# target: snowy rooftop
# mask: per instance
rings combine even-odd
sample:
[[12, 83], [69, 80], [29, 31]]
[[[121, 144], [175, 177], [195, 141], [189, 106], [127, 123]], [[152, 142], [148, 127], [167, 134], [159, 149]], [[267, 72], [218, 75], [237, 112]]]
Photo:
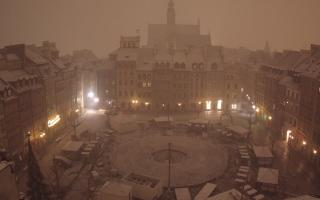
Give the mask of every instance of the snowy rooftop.
[[253, 146], [253, 149], [255, 154], [257, 158], [272, 158], [273, 156], [269, 148], [265, 146]]
[[234, 189], [233, 189], [226, 191], [211, 197], [207, 198], [207, 200], [233, 200], [237, 199], [235, 200], [241, 199], [241, 194], [238, 190]]
[[21, 70], [1, 70], [0, 77], [3, 80], [7, 82], [16, 81], [20, 79], [29, 79], [34, 77], [34, 75], [31, 75], [26, 72], [27, 71]]
[[110, 199], [109, 195], [111, 196], [115, 196], [128, 197], [132, 190], [132, 187], [123, 183], [115, 182], [106, 182], [100, 189], [98, 193], [98, 200], [103, 200], [109, 197]]
[[6, 161], [1, 161], [0, 164], [0, 172], [6, 168], [10, 165], [10, 163]]
[[8, 61], [18, 61], [21, 59], [15, 54], [7, 54], [6, 57]]
[[286, 200], [320, 200], [320, 198], [313, 197], [308, 195], [302, 195], [304, 196], [300, 196], [291, 198], [287, 198]]
[[161, 182], [159, 181], [161, 180], [150, 177], [145, 176], [132, 173], [125, 178], [126, 182], [127, 181], [131, 183], [132, 183], [143, 186], [147, 187], [154, 188]]
[[82, 147], [84, 143], [83, 142], [69, 141], [62, 149], [62, 151], [76, 152], [80, 150]]
[[176, 188], [175, 191], [176, 196], [177, 200], [191, 200], [191, 196], [188, 188]]
[[28, 58], [33, 62], [36, 64], [40, 64], [39, 65], [48, 63], [49, 62], [45, 59], [39, 54], [35, 52], [28, 48], [27, 47], [25, 53]]

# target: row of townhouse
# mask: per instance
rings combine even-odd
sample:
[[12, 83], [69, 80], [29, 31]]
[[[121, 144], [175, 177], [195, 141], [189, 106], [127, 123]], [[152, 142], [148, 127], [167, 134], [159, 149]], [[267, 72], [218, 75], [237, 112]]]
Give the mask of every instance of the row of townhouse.
[[[191, 47], [188, 49], [175, 49], [140, 46], [140, 37], [121, 37], [120, 44], [120, 48], [110, 54], [109, 61], [112, 62], [114, 71], [114, 91], [113, 96], [116, 106], [123, 110], [139, 110], [143, 111], [147, 110], [158, 111], [164, 110], [181, 111], [193, 111], [231, 109], [240, 109], [246, 93], [253, 96], [256, 66], [255, 64], [243, 64], [244, 61], [224, 62], [223, 47], [218, 46]], [[137, 45], [125, 45], [130, 42]]]
[[258, 116], [262, 119], [272, 132], [274, 136], [284, 139], [289, 145], [297, 150], [301, 151], [310, 157], [315, 163], [320, 164], [319, 153], [320, 155], [320, 76], [320, 45], [311, 45], [310, 50], [292, 51], [285, 51], [281, 53], [275, 53], [272, 61], [268, 64], [262, 64], [256, 74], [255, 104], [259, 110]]
[[36, 149], [39, 149], [58, 135], [76, 116], [75, 111], [77, 107], [76, 80], [76, 69], [67, 67], [60, 62], [59, 52], [56, 48], [54, 43], [44, 42], [41, 46], [27, 46], [23, 44], [17, 45], [7, 46], [0, 50], [0, 148], [2, 152], [6, 152], [6, 157], [15, 161], [17, 165], [23, 164], [25, 154], [27, 138], [27, 134], [31, 134], [31, 139]]

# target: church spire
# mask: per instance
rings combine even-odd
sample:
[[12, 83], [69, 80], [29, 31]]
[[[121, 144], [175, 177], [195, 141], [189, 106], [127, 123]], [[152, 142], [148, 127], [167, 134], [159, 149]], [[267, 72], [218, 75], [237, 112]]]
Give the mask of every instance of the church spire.
[[169, 0], [167, 12], [167, 24], [170, 25], [175, 25], [175, 11], [174, 4], [173, 0]]

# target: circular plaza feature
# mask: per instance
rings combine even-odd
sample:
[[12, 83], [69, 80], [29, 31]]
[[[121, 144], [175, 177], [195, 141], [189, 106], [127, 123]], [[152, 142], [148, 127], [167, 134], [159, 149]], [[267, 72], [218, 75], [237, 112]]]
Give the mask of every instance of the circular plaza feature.
[[171, 135], [173, 136], [166, 136], [159, 134], [127, 134], [125, 135], [118, 135], [116, 139], [116, 144], [113, 149], [111, 155], [111, 161], [114, 167], [124, 174], [134, 173], [160, 179], [165, 186], [168, 182], [168, 175], [169, 143], [171, 143], [171, 187], [182, 187], [200, 184], [211, 180], [222, 175], [227, 167], [228, 155], [226, 148], [222, 145], [218, 144], [213, 144], [206, 138]]
[[172, 149], [169, 152], [169, 149], [165, 149], [157, 151], [152, 154], [154, 160], [161, 163], [168, 163], [170, 157], [170, 159], [172, 164], [174, 164], [178, 163], [183, 162], [183, 160], [187, 159], [187, 154], [183, 152], [178, 150]]

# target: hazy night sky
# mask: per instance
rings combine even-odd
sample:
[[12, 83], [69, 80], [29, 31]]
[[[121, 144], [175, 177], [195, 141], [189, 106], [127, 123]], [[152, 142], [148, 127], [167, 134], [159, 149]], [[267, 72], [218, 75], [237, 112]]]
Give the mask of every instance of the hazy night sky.
[[[54, 41], [63, 54], [72, 52], [73, 50], [86, 48], [91, 49], [99, 56], [105, 56], [111, 51], [119, 47], [119, 35], [133, 35], [139, 28], [145, 44], [146, 38], [147, 23], [165, 23], [168, 0], [0, 0], [0, 46], [19, 43], [39, 44], [44, 40]], [[265, 41], [268, 40], [272, 49], [308, 49], [311, 42], [320, 44], [320, 11], [320, 0], [175, 0], [176, 8], [176, 23], [187, 23], [196, 24], [198, 17], [201, 21], [202, 32], [207, 34], [210, 29], [213, 44], [234, 47], [244, 46], [253, 49], [263, 48]]]

